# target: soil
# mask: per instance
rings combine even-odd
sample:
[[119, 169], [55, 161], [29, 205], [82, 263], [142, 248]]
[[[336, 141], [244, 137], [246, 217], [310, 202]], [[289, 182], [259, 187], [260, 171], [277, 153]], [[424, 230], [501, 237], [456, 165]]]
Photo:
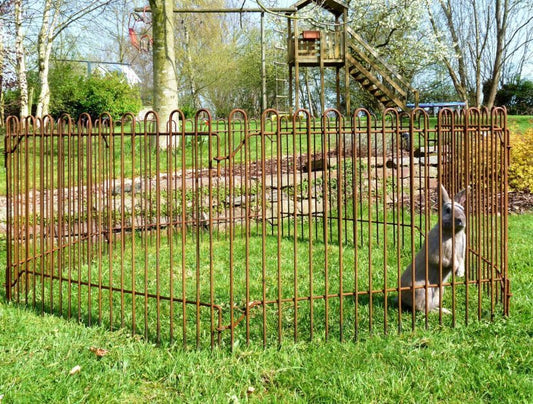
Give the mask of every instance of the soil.
[[533, 193], [525, 192], [508, 192], [509, 208], [509, 213], [522, 213], [533, 212]]

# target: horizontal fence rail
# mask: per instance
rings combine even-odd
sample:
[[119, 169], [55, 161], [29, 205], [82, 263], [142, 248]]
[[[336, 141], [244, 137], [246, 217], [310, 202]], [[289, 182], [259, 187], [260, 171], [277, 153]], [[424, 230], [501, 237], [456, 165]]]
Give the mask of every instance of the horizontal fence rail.
[[[5, 139], [8, 205], [6, 291], [8, 299], [89, 324], [99, 323], [111, 329], [126, 328], [152, 341], [180, 341], [184, 346], [229, 345], [259, 341], [264, 344], [303, 339], [356, 339], [380, 331], [386, 333], [444, 324], [449, 326], [508, 314], [510, 292], [507, 265], [507, 196], [508, 137], [505, 109], [443, 111], [433, 120], [421, 109], [405, 115], [389, 109], [378, 119], [361, 108], [348, 118], [331, 109], [316, 119], [303, 109], [289, 117], [267, 109], [258, 120], [249, 119], [243, 110], [233, 110], [226, 119], [214, 119], [207, 110], [199, 110], [192, 120], [176, 110], [165, 123], [153, 112], [140, 122], [131, 114], [116, 122], [107, 114], [95, 120], [84, 114], [75, 122], [69, 117], [19, 120], [13, 117], [7, 118]], [[439, 280], [401, 286], [400, 278], [444, 211], [438, 185], [443, 184], [451, 196], [465, 189], [466, 234], [465, 275], [443, 279], [444, 263], [441, 256]], [[401, 301], [404, 291], [431, 293], [438, 288], [444, 293], [437, 309], [416, 311]]]

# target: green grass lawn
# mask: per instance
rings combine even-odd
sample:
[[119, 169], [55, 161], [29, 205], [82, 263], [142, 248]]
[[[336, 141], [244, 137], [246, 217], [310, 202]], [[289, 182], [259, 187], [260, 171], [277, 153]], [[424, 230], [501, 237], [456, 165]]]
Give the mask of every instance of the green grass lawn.
[[523, 133], [528, 130], [533, 128], [533, 116], [529, 115], [519, 116], [521, 115], [515, 115], [511, 116], [508, 116], [508, 121], [509, 127], [511, 131], [515, 130], [519, 133]]
[[[239, 343], [232, 353], [227, 348], [183, 349], [181, 343], [157, 346], [130, 335], [128, 331], [110, 332], [99, 326], [88, 327], [50, 315], [39, 315], [30, 309], [6, 302], [3, 288], [0, 292], [0, 393], [5, 403], [18, 402], [260, 402], [434, 402], [438, 401], [457, 402], [533, 402], [533, 358], [532, 347], [533, 325], [533, 299], [531, 295], [533, 251], [530, 238], [533, 233], [533, 215], [510, 216], [509, 267], [512, 284], [511, 316], [507, 318], [496, 317], [494, 323], [472, 320], [468, 327], [459, 322], [456, 328], [419, 328], [414, 332], [384, 336], [379, 332], [372, 336], [365, 335], [357, 342], [322, 341], [319, 335], [313, 342], [285, 340], [281, 347]], [[0, 244], [0, 268], [5, 264], [5, 239]], [[91, 351], [92, 346], [109, 351], [101, 359]], [[75, 365], [82, 367], [78, 373], [70, 374]]]

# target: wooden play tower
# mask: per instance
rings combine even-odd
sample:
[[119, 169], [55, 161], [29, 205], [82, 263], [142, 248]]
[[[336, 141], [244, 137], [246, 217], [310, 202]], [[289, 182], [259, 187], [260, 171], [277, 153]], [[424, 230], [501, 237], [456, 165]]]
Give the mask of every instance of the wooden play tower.
[[[288, 39], [289, 93], [291, 97], [288, 105], [293, 105], [297, 110], [300, 106], [300, 99], [299, 95], [301, 67], [320, 67], [320, 87], [321, 107], [325, 107], [325, 68], [336, 68], [336, 100], [338, 109], [345, 112], [351, 111], [350, 100], [350, 77], [360, 84], [362, 88], [376, 98], [384, 108], [390, 107], [399, 108], [404, 111], [410, 110], [407, 106], [408, 102], [418, 103], [418, 93], [380, 57], [378, 53], [355, 32], [348, 27], [348, 8], [344, 3], [334, 0], [302, 0], [293, 5], [293, 11], [287, 13], [288, 19]], [[301, 11], [309, 6], [322, 8], [332, 19], [320, 27], [303, 26], [306, 22], [305, 18], [301, 18]], [[341, 108], [341, 81], [344, 81], [345, 105]]]

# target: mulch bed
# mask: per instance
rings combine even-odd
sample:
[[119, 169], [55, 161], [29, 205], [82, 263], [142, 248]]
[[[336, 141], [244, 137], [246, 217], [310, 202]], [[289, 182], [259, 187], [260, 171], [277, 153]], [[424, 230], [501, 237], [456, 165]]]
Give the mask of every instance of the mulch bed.
[[533, 212], [533, 193], [525, 192], [508, 192], [509, 206], [509, 212], [514, 213], [520, 213]]

